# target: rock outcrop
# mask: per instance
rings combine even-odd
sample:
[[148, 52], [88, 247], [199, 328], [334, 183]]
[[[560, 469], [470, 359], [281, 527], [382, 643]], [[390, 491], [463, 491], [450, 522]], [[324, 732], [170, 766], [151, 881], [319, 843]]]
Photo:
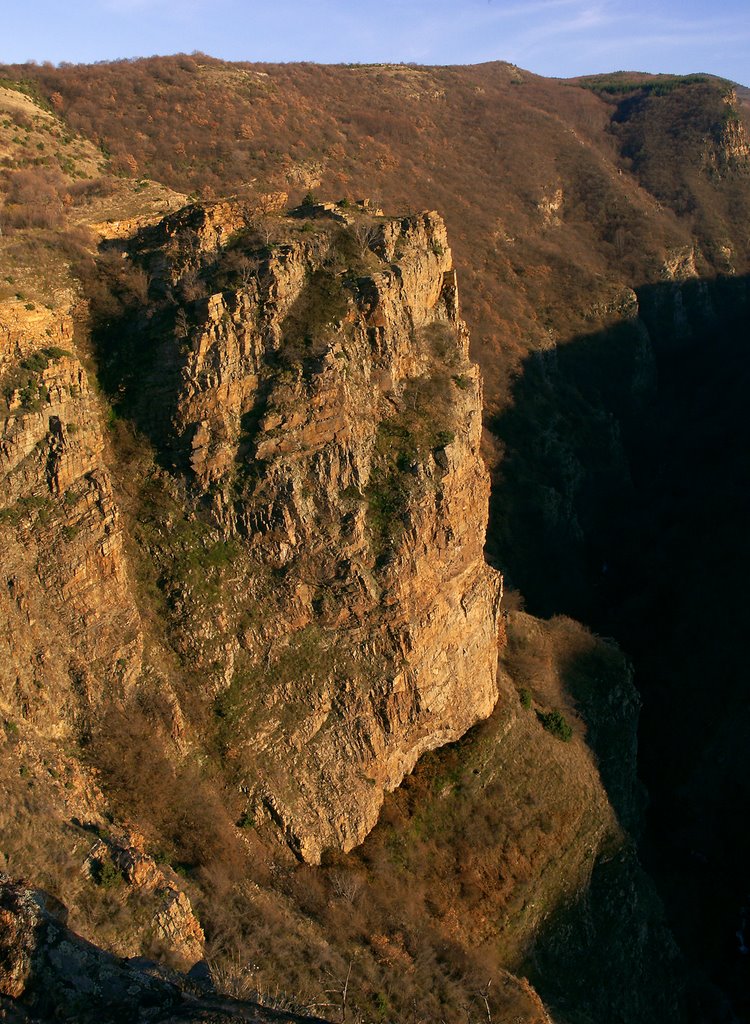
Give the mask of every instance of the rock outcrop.
[[170, 954], [172, 960], [187, 969], [203, 959], [205, 951], [205, 935], [186, 894], [179, 886], [174, 872], [157, 864], [146, 851], [144, 837], [131, 833], [97, 839], [88, 856], [85, 866], [92, 878], [100, 884], [107, 879], [121, 879], [131, 891], [142, 897], [150, 897], [154, 912], [149, 926], [157, 943]]
[[266, 1008], [256, 1003], [214, 995], [211, 984], [164, 968], [143, 958], [125, 959], [113, 956], [81, 938], [66, 927], [66, 908], [44, 891], [29, 889], [0, 874], [0, 1018], [11, 1021], [74, 1020], [82, 1024], [119, 1024], [124, 1021], [157, 1021], [173, 1024], [185, 1024], [189, 1021], [317, 1021], [321, 1019]]
[[[201, 265], [201, 285], [209, 290], [230, 245], [244, 253], [230, 286], [191, 303], [174, 333], [162, 331], [153, 368], [133, 396], [135, 416], [174, 465], [196, 506], [210, 507], [209, 521], [253, 563], [241, 586], [221, 594], [223, 616], [194, 605], [184, 588], [176, 594], [189, 656], [209, 674], [219, 645], [223, 660], [216, 696], [226, 751], [248, 792], [248, 814], [271, 816], [300, 857], [316, 863], [326, 847], [348, 849], [362, 840], [377, 818], [384, 791], [396, 786], [424, 751], [456, 739], [491, 710], [496, 699], [496, 618], [502, 582], [483, 559], [489, 481], [480, 457], [481, 387], [478, 371], [468, 360], [468, 337], [459, 315], [456, 280], [443, 223], [435, 213], [394, 221], [360, 213], [350, 228], [304, 223], [302, 231], [274, 246], [242, 242], [249, 229], [233, 207], [186, 210], [135, 242], [130, 255], [152, 275], [154, 291], [168, 292]], [[262, 609], [252, 594], [266, 593]]]
[[723, 97], [725, 107], [722, 118], [716, 129], [704, 156], [705, 166], [717, 175], [725, 175], [734, 171], [747, 171], [750, 166], [750, 147], [744, 122], [741, 115], [736, 89], [730, 89]]
[[[113, 453], [100, 423], [106, 410], [94, 394], [76, 346], [71, 316], [33, 313], [16, 303], [2, 322], [2, 364], [6, 412], [0, 449], [4, 647], [0, 679], [3, 715], [54, 737], [95, 735], [104, 710], [136, 698], [146, 684], [170, 705], [174, 759], [217, 738], [227, 776], [246, 794], [245, 820], [272, 822], [300, 858], [317, 863], [326, 848], [351, 849], [373, 828], [383, 799], [427, 750], [457, 739], [492, 709], [496, 700], [497, 615], [502, 579], [483, 562], [489, 481], [480, 457], [481, 381], [468, 356], [468, 335], [459, 313], [456, 279], [443, 221], [434, 212], [392, 221], [357, 205], [342, 218], [321, 205], [313, 216], [262, 221], [242, 202], [189, 207], [140, 232], [122, 256], [122, 268], [136, 280], [141, 306], [120, 322], [98, 321], [98, 365], [117, 409], [154, 446], [151, 482], [118, 509], [107, 461]], [[129, 566], [122, 537], [149, 485], [170, 497], [169, 511], [129, 549], [141, 561]], [[161, 627], [150, 629], [146, 663], [141, 617], [171, 620], [170, 642], [182, 661], [170, 679]], [[155, 608], [131, 580], [154, 577], [166, 601]]]

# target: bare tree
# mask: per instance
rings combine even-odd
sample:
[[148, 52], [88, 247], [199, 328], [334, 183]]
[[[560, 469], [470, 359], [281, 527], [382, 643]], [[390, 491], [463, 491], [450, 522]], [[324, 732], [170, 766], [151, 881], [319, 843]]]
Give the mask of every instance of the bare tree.
[[331, 872], [330, 877], [334, 893], [338, 898], [353, 905], [357, 900], [362, 890], [364, 884], [361, 875], [353, 871], [338, 870]]
[[274, 232], [274, 223], [273, 219], [267, 216], [259, 216], [254, 220], [253, 225], [258, 234], [263, 240], [267, 248], [271, 246]]
[[486, 985], [481, 989], [480, 989], [478, 994], [484, 1004], [486, 1015], [487, 1024], [492, 1024], [492, 1016], [489, 1001], [489, 992], [492, 981], [492, 979], [488, 979]]
[[129, 284], [133, 294], [136, 299], [140, 304], [145, 305], [148, 301], [150, 285], [151, 285], [151, 277], [142, 267], [134, 267], [130, 276]]
[[377, 230], [375, 226], [364, 220], [359, 220], [354, 227], [354, 233], [362, 257], [366, 256], [377, 236]]
[[244, 289], [248, 288], [251, 282], [257, 275], [259, 267], [259, 260], [245, 256], [238, 262], [238, 270], [241, 284]]
[[353, 965], [353, 960], [349, 960], [346, 976], [337, 978], [327, 969], [325, 973], [334, 984], [335, 988], [325, 989], [325, 996], [336, 996], [336, 1002], [324, 1003], [309, 1003], [311, 1009], [339, 1008], [341, 1024], [346, 1024], [349, 1008], [349, 988]]
[[197, 269], [191, 266], [182, 276], [179, 282], [179, 290], [184, 300], [190, 302], [202, 297], [206, 294], [205, 284], [200, 279]]

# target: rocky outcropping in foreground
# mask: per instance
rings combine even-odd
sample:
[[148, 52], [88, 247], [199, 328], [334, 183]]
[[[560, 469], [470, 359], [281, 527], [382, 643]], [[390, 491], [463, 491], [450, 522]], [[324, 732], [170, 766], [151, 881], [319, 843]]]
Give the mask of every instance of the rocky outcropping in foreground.
[[79, 937], [66, 926], [67, 910], [57, 899], [40, 890], [29, 889], [0, 873], [0, 1019], [17, 1024], [51, 1021], [74, 1021], [78, 1024], [121, 1024], [125, 1022], [159, 1022], [163, 1024], [185, 1024], [198, 1021], [211, 1022], [313, 1022], [321, 1019], [266, 1008], [256, 1003], [221, 996], [212, 991], [209, 971], [203, 963], [186, 976], [141, 958], [117, 958]]

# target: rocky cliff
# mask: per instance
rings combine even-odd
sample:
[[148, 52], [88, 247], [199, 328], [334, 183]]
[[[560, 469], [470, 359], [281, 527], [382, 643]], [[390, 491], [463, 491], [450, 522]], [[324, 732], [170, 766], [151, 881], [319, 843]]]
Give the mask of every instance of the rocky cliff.
[[[668, 1020], [670, 943], [658, 926], [658, 910], [608, 806], [637, 832], [641, 799], [633, 778], [635, 701], [628, 680], [584, 657], [582, 676], [554, 657], [561, 686], [539, 693], [538, 653], [565, 640], [567, 629], [509, 616], [506, 657], [535, 665], [523, 705], [505, 686], [487, 728], [425, 760], [387, 800], [381, 822], [359, 852], [340, 853], [367, 830], [383, 795], [422, 748], [453, 736], [492, 702], [492, 582], [479, 562], [484, 482], [475, 455], [477, 381], [465, 361], [445, 239], [434, 217], [387, 221], [351, 197], [371, 193], [394, 209], [440, 208], [461, 266], [463, 303], [487, 384], [487, 446], [496, 480], [489, 551], [538, 613], [572, 612], [628, 646], [644, 705], [640, 760], [651, 790], [653, 869], [690, 959], [748, 1005], [734, 937], [744, 929], [747, 841], [741, 826], [747, 725], [743, 716], [744, 430], [748, 181], [747, 92], [708, 76], [607, 75], [560, 83], [497, 62], [472, 68], [231, 66], [199, 54], [108, 65], [4, 68], [0, 91], [3, 439], [1, 620], [1, 867], [53, 890], [70, 905], [74, 927], [120, 955], [144, 951], [179, 959], [236, 947], [278, 981], [305, 967], [318, 998], [357, 956], [352, 982], [370, 1018], [463, 1020], [502, 967], [517, 968], [533, 943], [533, 979], [561, 1020]], [[311, 188], [350, 198], [279, 217], [285, 198]], [[575, 725], [569, 744], [543, 729], [556, 709]], [[188, 192], [209, 197], [241, 190], [244, 200], [184, 208]], [[83, 303], [74, 314], [77, 276], [93, 314], [90, 352]], [[445, 822], [438, 853], [428, 819]], [[583, 714], [588, 683], [602, 700]], [[470, 761], [475, 738], [490, 759]], [[402, 832], [388, 823], [406, 805]], [[463, 838], [480, 821], [481, 842]]]
[[[258, 247], [247, 222], [224, 204], [179, 214], [137, 240], [130, 255], [150, 272], [156, 303], [199, 267], [198, 284], [211, 293], [192, 301], [172, 332], [157, 334], [158, 353], [133, 397], [135, 416], [170, 460], [192, 501], [220, 531], [222, 541], [241, 548], [239, 581], [225, 586], [218, 601], [229, 626], [177, 583], [171, 599], [181, 608], [180, 642], [207, 674], [221, 722], [224, 751], [248, 791], [248, 814], [270, 814], [302, 858], [316, 862], [326, 847], [349, 848], [362, 840], [377, 819], [383, 792], [396, 786], [424, 751], [457, 738], [492, 709], [495, 701], [496, 623], [501, 581], [483, 562], [489, 480], [480, 459], [481, 387], [477, 369], [468, 360], [468, 335], [459, 315], [456, 282], [443, 223], [434, 213], [394, 222], [360, 213], [307, 218], [279, 244]], [[218, 292], [213, 282], [231, 252], [234, 277]]]
[[[742, 274], [747, 145], [740, 111], [723, 84], [700, 79], [591, 81], [582, 88], [543, 81], [501, 65], [464, 69], [233, 69], [185, 57], [183, 93], [169, 89], [169, 116], [161, 106], [157, 162], [181, 192], [242, 187], [245, 200], [184, 206], [186, 199], [152, 181], [59, 179], [38, 165], [36, 139], [3, 122], [1, 140], [16, 163], [3, 178], [1, 606], [7, 656], [1, 668], [0, 867], [60, 896], [71, 908], [71, 928], [120, 957], [144, 953], [184, 966], [204, 954], [225, 990], [291, 988], [311, 1006], [329, 1003], [348, 987], [352, 1015], [364, 1020], [545, 1020], [545, 1009], [525, 981], [506, 972], [526, 971], [558, 1019], [681, 1020], [679, 961], [624, 829], [639, 831], [642, 796], [634, 779], [636, 700], [630, 670], [615, 648], [562, 619], [545, 623], [511, 612], [498, 700], [490, 720], [458, 742], [424, 757], [382, 804], [421, 752], [458, 736], [494, 702], [496, 576], [482, 565], [487, 483], [478, 455], [480, 382], [467, 357], [446, 235], [436, 215], [389, 219], [364, 203], [308, 204], [287, 217], [280, 189], [375, 193], [395, 209], [440, 204], [462, 267], [462, 289], [491, 404], [496, 478], [494, 554], [536, 609], [587, 611], [617, 581], [610, 538], [629, 516], [628, 433], [655, 395], [657, 377], [644, 281], [662, 281], [650, 317], [677, 329], [717, 271]], [[203, 100], [263, 78], [230, 166], [198, 162], [185, 174], [172, 162], [191, 117], [205, 126]], [[87, 70], [96, 103], [112, 69], [117, 89], [160, 80], [164, 61]], [[303, 126], [309, 150], [327, 138], [331, 150], [310, 177], [279, 134], [278, 103], [289, 125]], [[129, 127], [128, 158], [119, 152], [112, 167], [146, 170], [142, 143], [154, 137]], [[372, 119], [372, 88], [414, 123]], [[606, 529], [601, 540], [591, 523], [599, 501]], [[305, 89], [314, 99], [300, 118], [294, 105]], [[251, 202], [248, 180], [272, 194]], [[648, 617], [656, 633], [668, 601]]]
[[[145, 669], [138, 600], [150, 616], [149, 598], [133, 587], [121, 536], [123, 516], [113, 496], [100, 408], [78, 356], [70, 317], [6, 321], [3, 350], [8, 408], [3, 433], [3, 512], [7, 658], [3, 666], [4, 715], [55, 735], [96, 733], [102, 705], [128, 705], [159, 670], [183, 751], [203, 744], [214, 726], [225, 766], [246, 796], [245, 816], [273, 821], [299, 856], [315, 863], [326, 848], [351, 849], [375, 824], [384, 792], [395, 787], [424, 751], [454, 740], [491, 711], [496, 699], [497, 611], [502, 584], [483, 559], [489, 485], [479, 454], [482, 385], [468, 351], [444, 224], [435, 213], [392, 221], [361, 210], [279, 222], [282, 240], [261, 246], [241, 205], [188, 208], [139, 233], [120, 258], [129, 273], [147, 275], [145, 299], [132, 316], [97, 326], [97, 360], [118, 414], [131, 416], [154, 459], [142, 489], [125, 505], [136, 522], [135, 577], [158, 565], [157, 594], [173, 627], [166, 641], [181, 657], [175, 680], [167, 676], [152, 641]], [[155, 493], [157, 510], [144, 530], [144, 505]]]

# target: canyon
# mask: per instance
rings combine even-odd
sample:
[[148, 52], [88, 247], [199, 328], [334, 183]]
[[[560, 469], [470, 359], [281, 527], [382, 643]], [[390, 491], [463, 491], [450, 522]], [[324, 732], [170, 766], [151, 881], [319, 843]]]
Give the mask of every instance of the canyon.
[[[741, 924], [746, 840], [740, 823], [746, 719], [741, 686], [744, 332], [747, 310], [749, 160], [744, 93], [708, 76], [608, 76], [560, 84], [502, 64], [460, 69], [231, 66], [198, 55], [81, 69], [3, 68], [4, 289], [0, 295], [2, 618], [3, 923], [86, 951], [89, 972], [138, 971], [139, 1010], [98, 982], [85, 1012], [41, 940], [22, 965], [2, 946], [2, 1009], [23, 1019], [93, 1019], [262, 1019], [265, 1011], [371, 1020], [431, 1019], [688, 1021], [745, 1019], [747, 976], [733, 933]], [[196, 122], [165, 119], [158, 144], [141, 104], [125, 101], [134, 82], [154, 106], [183, 89]], [[235, 157], [205, 151], [194, 124], [220, 113]], [[279, 115], [299, 141], [271, 152]], [[377, 81], [384, 111], [369, 121], [366, 92]], [[460, 167], [440, 141], [472, 139]], [[91, 102], [102, 82], [123, 100], [113, 108]], [[39, 166], [28, 155], [39, 144], [53, 155]]]

